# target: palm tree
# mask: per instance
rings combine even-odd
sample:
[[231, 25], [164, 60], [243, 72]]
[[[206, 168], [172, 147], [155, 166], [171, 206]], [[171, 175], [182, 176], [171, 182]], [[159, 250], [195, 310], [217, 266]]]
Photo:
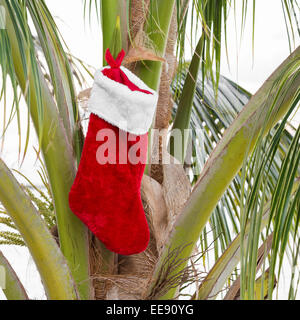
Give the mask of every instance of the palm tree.
[[[300, 91], [300, 48], [296, 49], [274, 72], [253, 97], [242, 88], [220, 75], [222, 33], [226, 31], [228, 12], [235, 1], [161, 0], [84, 0], [84, 9], [86, 16], [96, 9], [102, 25], [103, 49], [110, 48], [115, 55], [122, 46], [127, 53], [125, 64], [150, 87], [160, 94], [151, 137], [157, 142], [149, 151], [149, 164], [146, 169], [141, 188], [142, 198], [151, 233], [151, 240], [146, 252], [131, 256], [119, 256], [107, 250], [69, 210], [68, 194], [74, 179], [81, 154], [84, 138], [79, 100], [89, 95], [89, 89], [77, 95], [75, 88], [83, 83], [85, 71], [91, 72], [88, 66], [70, 54], [44, 0], [0, 0], [2, 23], [5, 14], [5, 29], [0, 30], [0, 59], [2, 74], [1, 107], [6, 108], [7, 93], [10, 87], [13, 93], [11, 115], [15, 114], [21, 126], [19, 106], [20, 96], [24, 98], [39, 141], [37, 155], [41, 162], [40, 176], [46, 188], [40, 190], [27, 179], [28, 185], [19, 185], [15, 174], [0, 159], [0, 201], [3, 207], [0, 222], [13, 230], [0, 232], [0, 243], [25, 245], [29, 249], [39, 272], [48, 299], [175, 299], [181, 296], [190, 299], [272, 299], [286, 255], [290, 257], [291, 280], [289, 299], [295, 298], [299, 276], [297, 266], [300, 246], [299, 235], [300, 190], [299, 186], [300, 128], [294, 128], [289, 121], [299, 105]], [[28, 299], [26, 291], [6, 258], [0, 252], [0, 264], [6, 268], [7, 286], [3, 291], [8, 299]], [[190, 63], [184, 63], [185, 34], [195, 22], [200, 29], [200, 36]], [[299, 7], [297, 0], [282, 0], [288, 28], [293, 36], [298, 22], [296, 12]], [[170, 127], [181, 131], [190, 128], [193, 135], [179, 142], [168, 138], [167, 131]], [[243, 22], [248, 11], [247, 1], [243, 0]], [[177, 147], [183, 147], [184, 156], [176, 154]], [[170, 155], [174, 161], [165, 165], [164, 159]], [[26, 139], [24, 157], [28, 146], [28, 132]]]

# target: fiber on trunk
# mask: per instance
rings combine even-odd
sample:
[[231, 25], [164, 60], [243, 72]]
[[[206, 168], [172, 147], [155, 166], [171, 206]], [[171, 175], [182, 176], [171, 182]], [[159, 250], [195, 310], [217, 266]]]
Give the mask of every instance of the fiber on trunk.
[[[175, 72], [177, 65], [177, 61], [174, 55], [174, 51], [177, 37], [177, 11], [175, 6], [172, 18], [167, 44], [165, 57], [166, 63], [163, 65], [159, 91], [159, 97], [156, 114], [155, 124], [155, 128], [159, 130], [166, 129], [169, 127], [170, 122], [171, 118], [171, 114], [174, 102], [172, 98], [170, 87], [175, 74]], [[162, 145], [164, 137], [156, 132], [155, 140], [158, 139], [158, 145], [155, 144], [152, 153], [151, 163], [150, 167], [151, 177], [157, 181], [162, 184], [163, 182], [162, 157]]]
[[148, 12], [150, 0], [131, 0], [131, 11], [130, 24], [131, 38], [134, 39], [139, 31], [139, 30], [143, 29], [144, 24], [146, 20]]
[[150, 231], [150, 240], [147, 250], [139, 254], [128, 256], [116, 255], [117, 259], [114, 264], [107, 266], [103, 266], [102, 251], [101, 246], [103, 246], [97, 239], [93, 238], [91, 244], [91, 272], [95, 290], [95, 300], [116, 300], [121, 299], [136, 300], [141, 299], [147, 288], [147, 285], [151, 276], [158, 257], [158, 246], [163, 246], [162, 241], [164, 234], [157, 234], [165, 229], [158, 230], [157, 226], [160, 225], [166, 227], [166, 221], [164, 222], [166, 215], [166, 208], [162, 205], [164, 204], [162, 188], [157, 182], [149, 177], [144, 176], [142, 181], [141, 194], [144, 208]]

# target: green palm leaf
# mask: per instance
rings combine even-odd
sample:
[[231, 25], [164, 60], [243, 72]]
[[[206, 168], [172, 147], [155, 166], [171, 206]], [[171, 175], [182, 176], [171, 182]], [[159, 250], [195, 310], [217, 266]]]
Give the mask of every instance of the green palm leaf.
[[[17, 101], [19, 92], [21, 92], [27, 104], [29, 112], [38, 136], [40, 150], [42, 151], [54, 201], [56, 217], [59, 227], [61, 249], [66, 257], [83, 297], [87, 298], [90, 294], [88, 278], [89, 274], [88, 259], [88, 246], [87, 229], [70, 211], [68, 201], [68, 194], [75, 175], [76, 152], [79, 160], [80, 151], [80, 142], [75, 135], [81, 131], [74, 122], [78, 120], [75, 104], [75, 98], [71, 81], [69, 63], [61, 46], [56, 32], [56, 28], [51, 17], [42, 0], [36, 0], [31, 2], [14, 0], [6, 1], [1, 0], [0, 4], [6, 9], [6, 29], [0, 30], [0, 41], [2, 58], [0, 62], [4, 79], [9, 77], [14, 88], [14, 101]], [[37, 59], [32, 27], [28, 23], [30, 13], [34, 22], [46, 60], [48, 69], [52, 78], [54, 90], [57, 100], [52, 96]], [[7, 92], [5, 84], [1, 87], [4, 98]], [[29, 135], [27, 132], [25, 150], [28, 144]], [[58, 103], [63, 108], [59, 111]], [[59, 157], [58, 150], [63, 151]], [[72, 128], [70, 132], [67, 128]], [[64, 91], [60, 91], [63, 87]]]
[[[251, 94], [225, 77], [220, 76], [217, 102], [214, 92], [213, 82], [208, 78], [203, 83], [201, 75], [197, 81], [196, 91], [191, 112], [191, 120], [192, 140], [190, 154], [186, 157], [185, 166], [191, 167], [192, 173], [192, 183], [196, 182], [205, 163], [212, 151], [223, 135], [225, 130], [229, 127], [247, 102], [249, 101]], [[232, 240], [232, 235], [238, 233], [240, 229], [240, 201], [242, 186], [241, 171], [234, 179], [219, 202], [210, 220], [210, 228], [214, 235], [214, 239], [220, 244], [215, 246], [215, 258], [217, 259]], [[268, 188], [268, 194], [270, 195], [274, 189], [274, 181], [279, 175], [280, 165], [282, 161], [282, 151], [287, 149], [292, 139], [292, 135], [285, 129], [282, 138], [270, 169], [270, 176], [274, 178], [270, 180]], [[175, 79], [173, 88], [176, 96], [181, 96], [181, 90], [183, 90], [183, 80], [179, 85], [177, 79]], [[207, 233], [205, 229], [201, 240], [207, 242]], [[187, 72], [183, 72], [177, 77], [184, 80]], [[176, 104], [174, 110], [174, 115], [178, 116]], [[248, 182], [251, 177], [250, 173], [247, 177]], [[274, 135], [275, 129], [270, 134], [270, 136]], [[230, 232], [231, 228], [235, 233]]]

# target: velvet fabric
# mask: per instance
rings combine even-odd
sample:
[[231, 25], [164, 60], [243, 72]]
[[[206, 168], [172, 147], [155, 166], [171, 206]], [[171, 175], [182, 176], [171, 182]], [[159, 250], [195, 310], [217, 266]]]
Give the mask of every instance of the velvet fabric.
[[[90, 117], [88, 129], [78, 170], [74, 183], [69, 194], [69, 204], [72, 211], [105, 245], [109, 250], [122, 255], [130, 255], [140, 253], [146, 249], [149, 241], [149, 230], [142, 203], [140, 192], [141, 182], [145, 167], [147, 155], [148, 134], [136, 135], [123, 131], [92, 113]], [[108, 50], [107, 51], [106, 56], [107, 61], [111, 67], [103, 70], [103, 74], [112, 80], [125, 85], [133, 91], [140, 91], [146, 94], [151, 94], [151, 92], [140, 89], [128, 79], [120, 67], [124, 54], [123, 50], [115, 61]]]

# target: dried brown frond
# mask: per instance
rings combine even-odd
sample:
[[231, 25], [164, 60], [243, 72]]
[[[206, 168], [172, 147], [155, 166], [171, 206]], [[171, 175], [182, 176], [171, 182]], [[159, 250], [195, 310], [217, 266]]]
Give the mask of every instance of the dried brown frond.
[[150, 278], [158, 258], [157, 242], [156, 241], [157, 232], [154, 227], [158, 224], [156, 213], [160, 214], [157, 210], [161, 208], [161, 203], [156, 201], [158, 192], [155, 186], [161, 187], [156, 181], [152, 182], [150, 177], [144, 176], [142, 184], [142, 199], [146, 217], [148, 222], [150, 233], [150, 241], [147, 249], [143, 252], [139, 254], [129, 256], [115, 255], [115, 260], [109, 259], [111, 265], [103, 265], [103, 244], [93, 236], [91, 242], [90, 256], [91, 272], [95, 293], [95, 300], [120, 299], [142, 299], [142, 295], [145, 291]]
[[85, 110], [87, 109], [87, 103], [90, 97], [92, 88], [87, 88], [89, 89], [86, 89], [80, 92], [79, 93], [77, 97], [77, 99], [82, 108]]
[[[192, 284], [199, 281], [203, 277], [204, 273], [200, 271], [198, 272], [195, 263], [187, 265], [185, 268], [181, 269], [180, 266], [181, 266], [191, 259], [199, 260], [199, 254], [196, 254], [188, 258], [184, 259], [178, 258], [182, 251], [186, 249], [186, 248], [192, 244], [186, 244], [175, 249], [168, 253], [167, 257], [163, 261], [162, 267], [156, 281], [152, 286], [150, 291], [148, 290], [143, 299], [149, 300], [153, 300], [157, 299], [167, 293], [170, 289], [179, 287], [181, 291], [188, 287]], [[175, 299], [179, 297], [181, 294], [179, 291]], [[182, 271], [177, 272], [178, 269]]]
[[128, 53], [124, 59], [123, 61], [123, 65], [129, 65], [136, 62], [145, 60], [156, 61], [165, 62], [165, 59], [156, 55], [153, 50], [148, 49], [143, 47], [137, 46], [133, 47], [131, 47]]
[[93, 263], [94, 267], [92, 278], [94, 286], [96, 300], [138, 300], [142, 298], [142, 294], [145, 290], [150, 277], [157, 260], [150, 248], [148, 247], [146, 251], [140, 254], [128, 256], [124, 256], [118, 255], [118, 262], [110, 269], [108, 268], [105, 272], [101, 267], [102, 259], [99, 253]]
[[[230, 288], [225, 297], [224, 300], [240, 300], [240, 277], [238, 277]], [[264, 276], [261, 276], [256, 279], [256, 282], [259, 283], [263, 280], [261, 279], [264, 278], [266, 280], [270, 279], [269, 278], [269, 274], [270, 270], [269, 268], [264, 272]], [[274, 281], [273, 288], [274, 290], [277, 284], [277, 279], [275, 277]], [[258, 300], [260, 296], [260, 292], [257, 292], [257, 296], [255, 295]], [[268, 294], [267, 294], [262, 298], [265, 300], [267, 300], [268, 296]]]
[[[256, 273], [259, 271], [262, 266], [265, 259], [271, 250], [273, 238], [273, 234], [272, 232], [260, 247], [257, 254], [257, 262]], [[234, 282], [229, 289], [226, 294], [224, 298], [224, 300], [239, 300], [240, 298], [240, 275]], [[268, 276], [269, 270], [268, 268], [265, 272], [266, 276], [267, 274]], [[275, 278], [274, 287], [275, 289], [276, 284], [276, 280]]]
[[[144, 279], [131, 275], [123, 276], [119, 275], [103, 276], [99, 275], [97, 278], [98, 281], [105, 282], [109, 284], [109, 289], [105, 292], [106, 300], [140, 300], [141, 298], [142, 292], [144, 292], [147, 281]], [[96, 289], [95, 293], [96, 297], [103, 292], [98, 292]]]
[[[106, 277], [110, 277], [116, 273], [116, 254], [107, 251], [104, 246], [94, 235], [90, 233], [90, 248], [89, 252], [90, 256], [90, 273], [91, 279], [93, 283], [94, 293], [94, 298], [97, 300], [105, 300], [107, 293], [109, 290], [111, 285], [110, 282], [105, 280]], [[110, 255], [108, 258], [107, 254]]]

